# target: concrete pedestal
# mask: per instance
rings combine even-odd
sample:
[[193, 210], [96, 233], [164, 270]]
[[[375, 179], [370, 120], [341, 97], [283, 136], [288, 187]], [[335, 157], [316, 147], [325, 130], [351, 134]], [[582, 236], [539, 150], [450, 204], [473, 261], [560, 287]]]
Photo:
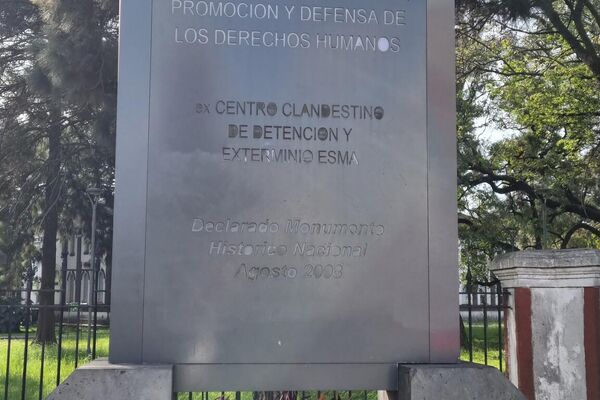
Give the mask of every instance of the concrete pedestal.
[[125, 365], [109, 364], [107, 360], [96, 360], [77, 369], [58, 387], [51, 394], [46, 400], [173, 400], [173, 390], [172, 366], [154, 365]]
[[[496, 369], [474, 364], [461, 363], [445, 365], [403, 365], [399, 367], [399, 390], [394, 392], [380, 392], [379, 399], [394, 400], [525, 400], [522, 394]], [[109, 364], [106, 360], [96, 360], [89, 364], [79, 368], [46, 399], [51, 400], [174, 400], [172, 374], [172, 366], [128, 365]]]
[[509, 292], [509, 308], [506, 315], [507, 341], [507, 367], [511, 381], [531, 400], [600, 400], [600, 251], [590, 250], [569, 249], [520, 252], [507, 254], [497, 258], [492, 262], [491, 269]]
[[401, 365], [399, 371], [399, 392], [379, 392], [379, 400], [525, 400], [525, 398], [497, 369], [475, 364], [462, 363], [446, 365]]

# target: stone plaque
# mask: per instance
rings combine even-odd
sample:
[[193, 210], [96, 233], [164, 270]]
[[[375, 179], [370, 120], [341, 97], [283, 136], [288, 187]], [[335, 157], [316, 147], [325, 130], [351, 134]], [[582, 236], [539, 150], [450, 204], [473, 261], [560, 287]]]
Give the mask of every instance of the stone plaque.
[[453, 9], [450, 0], [388, 0], [274, 1], [122, 0], [111, 362], [174, 364], [176, 390], [275, 389], [393, 389], [397, 384], [397, 363], [456, 362], [458, 335], [453, 76]]

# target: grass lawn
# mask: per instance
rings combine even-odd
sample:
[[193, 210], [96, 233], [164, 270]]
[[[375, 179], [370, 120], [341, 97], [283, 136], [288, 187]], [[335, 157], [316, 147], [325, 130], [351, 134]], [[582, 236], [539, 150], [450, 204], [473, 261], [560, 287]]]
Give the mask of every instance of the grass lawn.
[[[473, 338], [472, 361], [479, 364], [485, 364], [500, 369], [499, 346], [499, 327], [497, 323], [489, 323], [487, 329], [487, 364], [486, 361], [485, 351], [484, 328], [483, 323], [473, 323], [472, 328], [472, 334]], [[468, 349], [461, 349], [461, 360], [470, 361], [470, 353]], [[503, 348], [502, 357], [502, 369], [505, 370], [505, 353]]]
[[[56, 387], [57, 359], [57, 345], [45, 346], [43, 376], [41, 376], [42, 346], [30, 342], [28, 347], [26, 384], [25, 391], [27, 400], [39, 399], [40, 381], [42, 389], [42, 400]], [[0, 400], [4, 399], [6, 384], [8, 382], [7, 400], [21, 400], [22, 387], [23, 363], [25, 343], [22, 334], [16, 335], [11, 342], [8, 381], [6, 374], [8, 342], [5, 338], [7, 334], [2, 334], [0, 341]], [[75, 369], [76, 331], [72, 328], [66, 328], [63, 337], [62, 348], [61, 377], [62, 381]], [[484, 325], [475, 323], [472, 330], [473, 338], [473, 362], [485, 365]], [[488, 337], [487, 348], [488, 352], [487, 361], [488, 365], [499, 368], [498, 339], [498, 324], [489, 324], [487, 333]], [[210, 392], [207, 398], [202, 399], [202, 394], [196, 393], [191, 397], [187, 394], [179, 394], [179, 400], [235, 400], [235, 392]], [[99, 329], [97, 335], [97, 357], [107, 357], [109, 337], [107, 329]], [[90, 361], [86, 351], [87, 343], [87, 331], [82, 326], [79, 345], [78, 362], [79, 366]], [[348, 399], [349, 392], [322, 392], [320, 399], [315, 392], [306, 392], [305, 396], [310, 396], [310, 400], [329, 400], [336, 399], [338, 395], [344, 400]], [[352, 399], [357, 400], [364, 400], [364, 392], [352, 392]], [[241, 396], [242, 400], [253, 400], [252, 392], [243, 392]], [[461, 360], [469, 361], [469, 351], [464, 349], [461, 352]], [[376, 400], [376, 392], [367, 392], [367, 400]], [[36, 333], [32, 332], [29, 337], [34, 337]]]
[[[42, 400], [56, 387], [57, 373], [57, 345], [48, 345], [43, 349], [41, 345], [30, 342], [28, 346], [25, 394], [25, 400], [39, 399], [40, 381], [42, 385]], [[14, 335], [10, 345], [10, 354], [7, 400], [17, 400], [22, 398], [22, 379], [23, 375], [25, 342], [22, 334]], [[75, 368], [76, 338], [76, 329], [65, 328], [62, 344], [61, 379], [64, 380]], [[8, 340], [4, 339], [7, 335], [3, 333], [0, 342], [0, 399], [4, 399], [6, 387], [6, 375]], [[108, 353], [108, 329], [99, 329], [97, 333], [97, 345], [96, 349], [98, 357], [106, 357]], [[89, 362], [87, 351], [87, 331], [84, 326], [80, 333], [78, 360], [79, 365]], [[44, 361], [43, 376], [41, 374], [42, 349], [44, 353]], [[35, 336], [35, 332], [30, 332], [30, 338]]]

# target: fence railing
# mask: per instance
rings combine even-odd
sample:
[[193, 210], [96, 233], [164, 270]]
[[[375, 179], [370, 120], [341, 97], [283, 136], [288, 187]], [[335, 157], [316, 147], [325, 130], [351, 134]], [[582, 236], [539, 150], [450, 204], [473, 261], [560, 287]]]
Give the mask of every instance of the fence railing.
[[[66, 275], [73, 271], [81, 275], [81, 270], [77, 271], [67, 268], [64, 262], [59, 274], [59, 286], [51, 292], [56, 304], [43, 304], [40, 300], [45, 292], [35, 287], [35, 278], [32, 269], [26, 274], [22, 288], [0, 289], [0, 399], [8, 400], [43, 399], [77, 367], [98, 357], [108, 357], [110, 305], [97, 302], [98, 296], [109, 297], [104, 291], [92, 287], [92, 296], [86, 296], [90, 304], [79, 301], [66, 302]], [[469, 274], [467, 283], [460, 292], [460, 308], [462, 359], [504, 369], [504, 317], [508, 295], [496, 280], [489, 282], [476, 282]], [[216, 392], [180, 393], [178, 399], [200, 400], [376, 400], [377, 392], [361, 391], [308, 392]], [[41, 330], [42, 314], [50, 312], [54, 316], [52, 340], [38, 340]]]
[[[59, 287], [49, 290], [36, 289], [37, 282], [34, 269], [30, 267], [25, 274], [22, 288], [0, 289], [0, 399], [8, 400], [43, 399], [77, 367], [99, 356], [103, 357], [108, 355], [108, 326], [110, 307], [97, 302], [98, 295], [105, 291], [92, 288], [93, 295], [87, 303], [66, 301], [66, 274], [71, 271], [81, 276], [84, 270], [68, 269], [64, 262], [60, 272]], [[88, 272], [97, 274], [97, 270]]]
[[460, 292], [460, 316], [462, 359], [466, 361], [493, 366], [501, 371], [505, 370], [505, 314], [509, 304], [508, 299], [509, 293], [503, 289], [499, 281], [495, 278], [488, 281], [478, 281], [472, 278], [470, 272], [467, 276], [467, 282]]

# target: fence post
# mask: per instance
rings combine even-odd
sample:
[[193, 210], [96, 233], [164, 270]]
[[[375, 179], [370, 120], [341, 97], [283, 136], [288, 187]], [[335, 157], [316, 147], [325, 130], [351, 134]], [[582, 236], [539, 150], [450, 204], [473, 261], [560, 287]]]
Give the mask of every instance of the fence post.
[[511, 381], [520, 388], [529, 400], [542, 399], [554, 400], [565, 399], [600, 400], [600, 250], [569, 249], [565, 250], [548, 250], [511, 253], [498, 257], [492, 262], [491, 269], [504, 286], [510, 289], [507, 329], [508, 343], [507, 350], [507, 367]]
[[472, 294], [473, 290], [472, 275], [470, 267], [467, 274], [467, 283], [466, 288], [468, 303], [468, 343], [469, 361], [473, 363], [473, 331], [472, 326], [473, 328], [472, 311]]
[[57, 374], [56, 385], [59, 386], [61, 379], [61, 369], [62, 347], [62, 342], [64, 319], [64, 311], [66, 304], [66, 291], [68, 260], [68, 245], [65, 241], [62, 246], [61, 259], [61, 282], [60, 303], [59, 326], [58, 340], [57, 357]]
[[31, 315], [31, 297], [33, 281], [35, 274], [35, 270], [31, 264], [27, 270], [25, 274], [26, 285], [25, 318], [25, 336], [24, 341], [23, 364], [22, 374], [21, 391], [21, 399], [24, 400], [26, 399], [26, 392], [27, 370], [28, 356], [29, 338], [29, 334]]
[[503, 289], [500, 281], [497, 281], [496, 286], [495, 284], [496, 292], [495, 294], [497, 299], [496, 304], [497, 310], [498, 332], [498, 341], [499, 363], [499, 367], [500, 371], [503, 371], [503, 328], [502, 330], [503, 319], [504, 295]]
[[97, 334], [98, 300], [98, 285], [100, 266], [99, 259], [96, 255], [96, 249], [91, 249], [94, 253], [92, 269], [93, 281], [93, 307], [94, 305], [93, 320], [92, 359], [96, 359], [96, 346]]
[[7, 317], [7, 327], [8, 337], [7, 342], [6, 361], [6, 365], [5, 374], [6, 372], [4, 383], [4, 400], [8, 400], [8, 392], [10, 380], [9, 381], [10, 369], [11, 352], [12, 332], [12, 315], [13, 313], [12, 306], [9, 299], [7, 310], [8, 308]]

